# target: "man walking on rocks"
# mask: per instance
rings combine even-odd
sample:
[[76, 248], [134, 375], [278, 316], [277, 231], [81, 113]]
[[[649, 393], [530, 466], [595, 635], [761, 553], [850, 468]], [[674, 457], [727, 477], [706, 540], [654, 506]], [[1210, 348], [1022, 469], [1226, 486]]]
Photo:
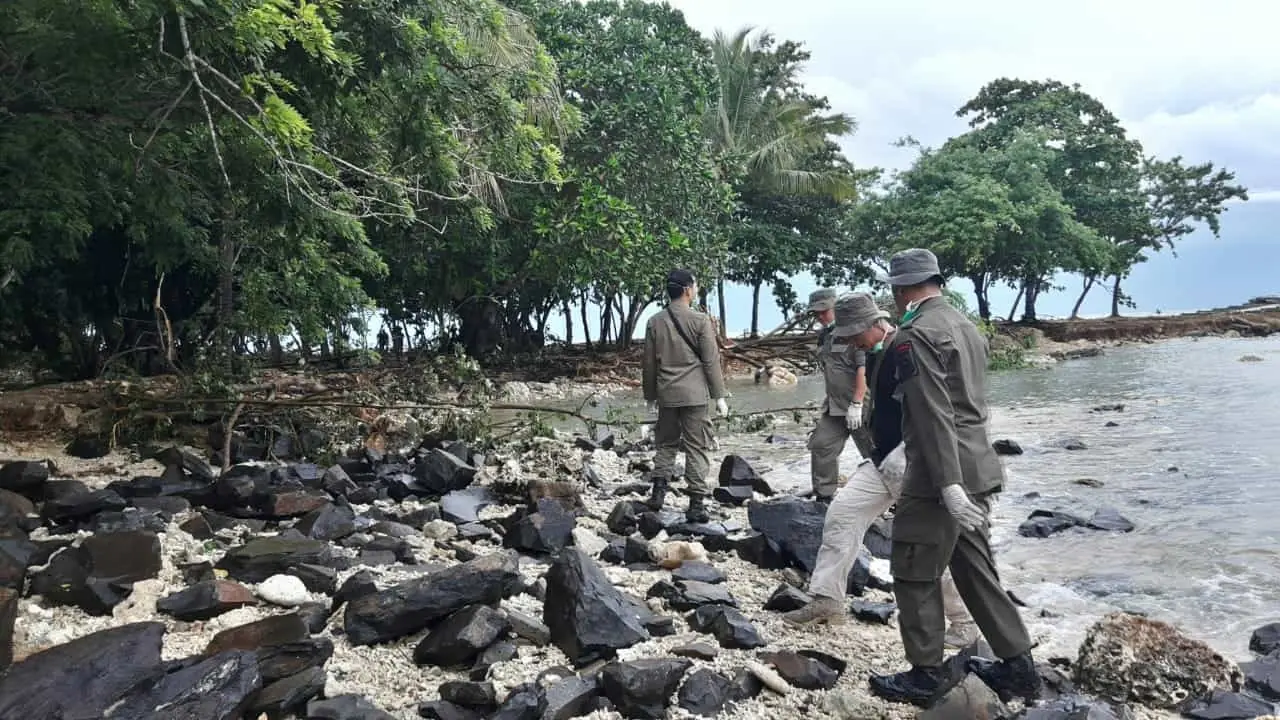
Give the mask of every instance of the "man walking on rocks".
[[809, 311], [824, 325], [818, 336], [817, 354], [818, 363], [824, 377], [826, 391], [820, 416], [808, 442], [811, 458], [811, 479], [815, 500], [829, 505], [839, 485], [839, 458], [851, 434], [865, 458], [871, 448], [861, 429], [863, 422], [862, 403], [866, 392], [865, 355], [860, 351], [849, 349], [847, 337], [837, 337], [833, 325], [837, 298], [835, 290], [824, 288], [810, 294]]
[[[866, 351], [868, 362], [868, 410], [871, 445], [868, 455], [859, 465], [846, 485], [837, 492], [826, 514], [822, 540], [808, 588], [815, 600], [807, 606], [783, 615], [784, 620], [793, 624], [843, 622], [846, 617], [845, 600], [848, 577], [857, 559], [865, 534], [872, 523], [892, 506], [901, 492], [906, 460], [902, 440], [902, 409], [895, 396], [897, 385], [892, 363], [885, 362], [883, 348], [892, 343], [896, 330], [870, 294], [855, 293], [838, 298], [835, 308], [835, 324], [832, 333], [837, 342], [853, 343], [850, 351]], [[946, 644], [959, 648], [967, 646], [976, 638], [977, 628], [962, 602], [948, 570], [942, 577], [943, 603], [950, 626], [945, 637]]]
[[713, 428], [708, 415], [708, 401], [714, 398], [720, 416], [728, 416], [727, 396], [715, 330], [708, 315], [692, 310], [692, 303], [697, 294], [697, 284], [692, 272], [678, 268], [667, 276], [667, 291], [670, 301], [666, 309], [654, 315], [646, 326], [643, 361], [643, 392], [650, 409], [658, 414], [653, 433], [657, 450], [652, 478], [652, 493], [647, 504], [656, 511], [664, 505], [678, 450], [685, 452], [685, 478], [689, 500], [686, 518], [689, 522], [701, 523], [710, 521], [705, 505], [709, 464], [708, 453], [714, 442]]
[[966, 666], [1006, 701], [1018, 696], [1031, 702], [1039, 696], [1040, 681], [1031, 653], [1032, 642], [1017, 609], [1001, 585], [989, 543], [988, 518], [990, 501], [1004, 486], [1004, 470], [988, 439], [986, 391], [987, 344], [975, 325], [940, 296], [943, 279], [936, 257], [926, 249], [910, 249], [893, 255], [888, 277], [898, 309], [904, 313], [900, 327], [887, 350], [885, 362], [892, 362], [902, 405], [906, 471], [894, 521], [891, 566], [905, 652], [912, 667], [908, 671], [870, 677], [871, 691], [887, 700], [926, 705], [945, 689], [943, 669], [944, 606], [941, 576], [950, 567], [959, 593], [1000, 662], [970, 659]]

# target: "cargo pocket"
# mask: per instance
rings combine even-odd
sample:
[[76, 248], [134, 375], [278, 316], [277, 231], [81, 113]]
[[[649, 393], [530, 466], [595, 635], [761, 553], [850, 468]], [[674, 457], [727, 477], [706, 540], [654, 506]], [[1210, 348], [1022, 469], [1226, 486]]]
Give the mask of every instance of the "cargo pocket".
[[904, 542], [896, 540], [892, 543], [891, 560], [891, 573], [895, 580], [910, 582], [927, 582], [938, 580], [946, 569], [947, 564], [943, 546], [938, 544], [914, 542]]

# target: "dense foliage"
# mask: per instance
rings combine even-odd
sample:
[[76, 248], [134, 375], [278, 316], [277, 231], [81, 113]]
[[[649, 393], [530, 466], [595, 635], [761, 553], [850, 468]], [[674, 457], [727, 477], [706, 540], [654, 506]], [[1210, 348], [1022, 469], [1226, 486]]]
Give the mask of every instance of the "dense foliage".
[[916, 243], [934, 247], [953, 274], [973, 280], [983, 318], [991, 315], [985, 290], [1000, 281], [1024, 288], [1026, 316], [1059, 271], [1079, 272], [1090, 287], [1109, 280], [1119, 309], [1122, 279], [1138, 263], [1205, 223], [1215, 231], [1225, 201], [1245, 196], [1229, 172], [1145, 157], [1106, 109], [1082, 91], [1053, 82], [995, 81], [961, 110], [974, 127], [894, 176], [856, 170], [837, 145], [855, 123], [804, 89], [799, 76], [809, 56], [802, 46], [749, 30], [703, 37], [666, 3], [609, 0], [8, 0], [0, 12], [0, 352], [31, 357], [65, 377], [223, 367], [250, 352], [341, 355], [377, 314], [387, 349], [464, 350], [479, 358], [541, 349], [552, 315], [562, 316], [568, 341], [627, 346], [643, 311], [661, 298], [663, 272], [677, 263], [698, 269], [708, 291], [726, 280], [769, 291], [787, 309], [797, 302], [788, 278], [807, 269], [833, 281], [860, 282], [895, 249]]

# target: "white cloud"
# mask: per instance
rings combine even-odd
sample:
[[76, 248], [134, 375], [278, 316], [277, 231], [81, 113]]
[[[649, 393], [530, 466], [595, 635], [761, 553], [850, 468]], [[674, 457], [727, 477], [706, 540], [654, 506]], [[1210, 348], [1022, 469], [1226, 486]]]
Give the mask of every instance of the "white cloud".
[[954, 111], [990, 80], [1003, 76], [1077, 83], [1111, 108], [1149, 151], [1164, 156], [1179, 154], [1194, 162], [1211, 161], [1233, 170], [1259, 201], [1280, 190], [1280, 54], [1273, 49], [1273, 17], [1254, 0], [1166, 0], [1085, 0], [1058, 6], [1012, 0], [908, 0], [848, 3], [837, 0], [672, 0], [694, 27], [707, 33], [716, 28], [734, 30], [746, 24], [766, 28], [779, 37], [803, 42], [812, 54], [806, 81], [814, 91], [828, 95], [834, 108], [856, 116], [860, 130], [844, 144], [855, 164], [897, 166], [910, 162], [911, 153], [890, 147], [891, 141], [908, 134], [934, 146], [965, 127]]

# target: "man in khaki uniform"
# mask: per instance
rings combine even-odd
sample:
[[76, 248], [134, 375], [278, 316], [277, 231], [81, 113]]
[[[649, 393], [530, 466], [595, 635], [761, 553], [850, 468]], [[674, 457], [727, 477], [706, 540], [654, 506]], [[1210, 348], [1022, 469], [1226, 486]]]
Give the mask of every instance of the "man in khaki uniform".
[[1040, 682], [1030, 651], [1032, 642], [1016, 607], [1000, 584], [989, 543], [988, 524], [989, 503], [1004, 486], [1004, 470], [988, 439], [986, 389], [987, 343], [974, 324], [941, 297], [942, 276], [935, 256], [926, 249], [910, 249], [891, 257], [889, 281], [898, 307], [905, 314], [885, 359], [893, 363], [903, 410], [902, 428], [906, 459], [905, 475], [894, 521], [891, 565], [905, 651], [912, 669], [895, 674], [871, 676], [871, 690], [888, 700], [926, 705], [943, 689], [944, 606], [940, 578], [948, 566], [966, 606], [1000, 662], [970, 660], [967, 666], [1006, 701], [1018, 696], [1030, 702], [1039, 696]]
[[706, 522], [710, 520], [705, 508], [706, 478], [709, 467], [708, 451], [714, 443], [713, 429], [708, 414], [708, 401], [714, 398], [720, 415], [728, 416], [727, 397], [715, 329], [708, 315], [691, 309], [697, 293], [697, 283], [691, 272], [677, 268], [667, 278], [668, 306], [649, 320], [646, 327], [643, 361], [643, 390], [645, 400], [658, 415], [654, 435], [657, 450], [652, 478], [653, 490], [647, 504], [657, 511], [665, 503], [677, 451], [685, 452], [685, 477], [690, 502], [685, 516], [689, 522]]
[[849, 347], [847, 338], [837, 337], [834, 331], [835, 310], [837, 299], [835, 290], [823, 288], [811, 293], [809, 310], [824, 326], [818, 337], [817, 355], [819, 367], [824, 377], [825, 395], [820, 416], [808, 442], [811, 458], [811, 479], [815, 500], [828, 505], [839, 486], [839, 458], [850, 435], [854, 436], [864, 457], [869, 451], [869, 444], [861, 430], [863, 423], [862, 402], [866, 391], [865, 354]]

